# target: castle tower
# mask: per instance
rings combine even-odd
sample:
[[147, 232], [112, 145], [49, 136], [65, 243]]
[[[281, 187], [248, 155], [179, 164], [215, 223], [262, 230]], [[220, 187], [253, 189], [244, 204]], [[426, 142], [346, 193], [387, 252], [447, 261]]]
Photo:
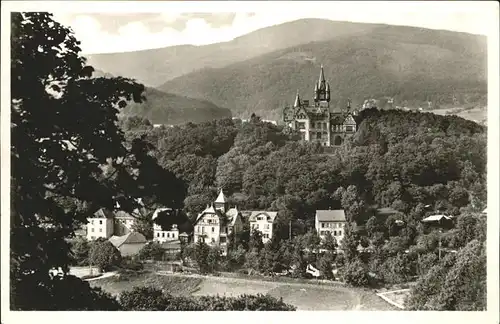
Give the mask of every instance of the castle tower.
[[315, 84], [315, 91], [314, 100], [316, 103], [320, 102], [329, 103], [330, 101], [330, 87], [328, 82], [326, 82], [324, 74], [324, 69], [322, 64], [321, 67], [319, 78], [317, 84]]
[[299, 95], [299, 91], [297, 89], [297, 92], [294, 104], [294, 108], [297, 108], [301, 106], [301, 100]]

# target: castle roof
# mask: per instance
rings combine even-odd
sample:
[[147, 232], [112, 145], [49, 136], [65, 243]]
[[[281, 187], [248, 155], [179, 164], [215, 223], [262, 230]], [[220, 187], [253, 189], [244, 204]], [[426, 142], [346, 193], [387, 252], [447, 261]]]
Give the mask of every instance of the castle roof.
[[294, 107], [299, 107], [301, 106], [301, 102], [298, 90], [297, 91], [297, 92], [295, 100]]

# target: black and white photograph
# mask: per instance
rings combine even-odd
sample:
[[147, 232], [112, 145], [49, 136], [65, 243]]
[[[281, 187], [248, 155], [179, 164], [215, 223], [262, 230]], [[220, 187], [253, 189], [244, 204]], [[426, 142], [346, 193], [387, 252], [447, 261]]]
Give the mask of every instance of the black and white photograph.
[[[277, 323], [290, 320], [344, 322], [341, 317], [359, 313], [365, 322], [381, 313], [409, 323], [409, 314], [434, 314], [483, 323], [499, 323], [499, 200], [498, 3], [457, 1], [377, 1], [369, 2], [249, 1], [150, 1], [2, 1], [2, 107], [1, 111], [2, 201], [2, 323], [51, 320], [50, 316], [78, 310], [62, 322], [114, 322], [114, 311], [127, 312], [119, 321], [160, 321], [189, 318], [199, 321], [212, 311], [246, 311], [230, 321], [250, 320], [256, 311], [270, 311], [258, 321]], [[157, 311], [141, 318], [133, 314], [143, 311]]]

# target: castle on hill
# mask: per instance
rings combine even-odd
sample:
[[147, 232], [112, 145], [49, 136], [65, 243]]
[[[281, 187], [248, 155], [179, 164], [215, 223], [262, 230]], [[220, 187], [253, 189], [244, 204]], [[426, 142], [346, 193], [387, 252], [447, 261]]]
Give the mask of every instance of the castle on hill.
[[355, 114], [351, 109], [349, 99], [346, 109], [335, 109], [330, 106], [330, 85], [325, 79], [323, 67], [322, 65], [318, 82], [314, 85], [314, 97], [311, 103], [307, 100], [301, 100], [299, 93], [297, 92], [294, 105], [285, 107], [283, 111], [283, 119], [286, 125], [300, 132], [302, 140], [319, 143], [323, 146], [339, 146], [349, 137], [355, 134], [357, 130], [357, 124], [354, 118]]

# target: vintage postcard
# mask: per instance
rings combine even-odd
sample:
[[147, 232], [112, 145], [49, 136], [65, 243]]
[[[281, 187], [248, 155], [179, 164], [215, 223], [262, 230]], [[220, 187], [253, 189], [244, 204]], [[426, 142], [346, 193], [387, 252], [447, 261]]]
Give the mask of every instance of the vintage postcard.
[[2, 2], [2, 322], [51, 321], [144, 321], [191, 320], [284, 322], [289, 320], [411, 322], [452, 320], [498, 323], [499, 298], [498, 257], [498, 128], [498, 2], [328, 2], [196, 2], [126, 1]]

